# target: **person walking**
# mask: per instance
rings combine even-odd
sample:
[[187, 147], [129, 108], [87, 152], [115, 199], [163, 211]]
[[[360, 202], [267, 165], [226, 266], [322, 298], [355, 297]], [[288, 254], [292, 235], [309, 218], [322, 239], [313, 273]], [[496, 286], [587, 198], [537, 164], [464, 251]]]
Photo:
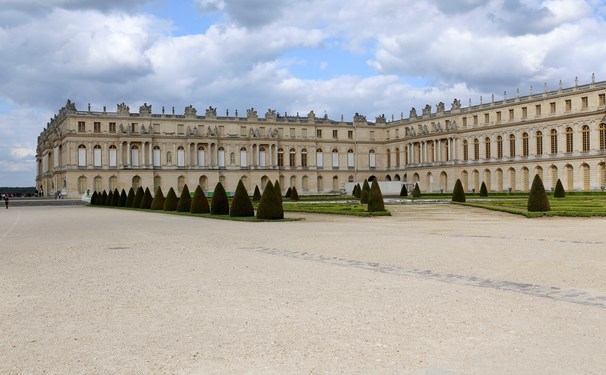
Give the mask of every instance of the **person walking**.
[[9, 206], [9, 200], [8, 195], [5, 195], [4, 200], [6, 208], [7, 210]]

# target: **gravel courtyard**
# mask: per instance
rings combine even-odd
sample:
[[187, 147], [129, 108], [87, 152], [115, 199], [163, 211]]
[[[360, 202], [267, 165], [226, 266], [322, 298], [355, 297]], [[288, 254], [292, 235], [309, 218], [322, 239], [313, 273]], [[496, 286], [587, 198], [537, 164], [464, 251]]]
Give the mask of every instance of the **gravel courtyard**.
[[241, 374], [330, 373], [477, 374], [606, 374], [606, 218], [548, 218], [534, 219], [450, 205], [389, 206], [393, 217], [359, 218], [288, 213], [305, 221], [249, 223], [90, 207], [14, 207], [0, 211], [0, 374]]

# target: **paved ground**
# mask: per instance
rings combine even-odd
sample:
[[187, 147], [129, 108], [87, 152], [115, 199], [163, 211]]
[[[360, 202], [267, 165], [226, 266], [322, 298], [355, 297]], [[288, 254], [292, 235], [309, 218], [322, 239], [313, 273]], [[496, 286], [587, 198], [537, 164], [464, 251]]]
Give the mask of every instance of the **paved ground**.
[[288, 215], [307, 218], [303, 222], [247, 223], [88, 207], [16, 207], [0, 212], [0, 374], [73, 374], [346, 373], [477, 374], [509, 373], [556, 374], [606, 374], [606, 219], [530, 219], [451, 205], [390, 206], [395, 216], [388, 218], [354, 218], [296, 214]]

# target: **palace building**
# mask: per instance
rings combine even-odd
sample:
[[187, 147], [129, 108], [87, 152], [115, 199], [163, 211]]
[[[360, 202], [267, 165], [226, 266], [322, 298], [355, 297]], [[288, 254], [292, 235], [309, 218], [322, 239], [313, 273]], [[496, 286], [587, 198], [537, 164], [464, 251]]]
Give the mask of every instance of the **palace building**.
[[534, 174], [540, 174], [548, 191], [560, 178], [567, 191], [601, 191], [606, 184], [606, 82], [596, 82], [593, 78], [591, 83], [550, 91], [546, 87], [540, 92], [495, 101], [465, 106], [458, 100], [453, 101], [449, 110], [440, 102], [433, 111], [429, 104], [419, 113], [413, 108], [407, 118], [387, 120], [383, 114], [370, 123], [364, 115], [356, 114], [351, 122], [332, 120], [325, 116], [317, 118], [313, 111], [304, 116], [281, 115], [274, 110], [268, 110], [260, 117], [256, 110], [250, 108], [244, 117], [217, 114], [216, 108], [209, 107], [201, 117], [193, 106], [186, 107], [182, 114], [168, 113], [153, 113], [151, 105], [143, 104], [135, 114], [124, 103], [117, 105], [116, 112], [80, 110], [70, 100], [49, 122], [38, 138], [36, 186], [48, 195], [58, 191], [69, 197], [79, 197], [86, 192], [147, 187], [153, 192], [158, 185], [166, 192], [172, 186], [178, 194], [186, 183], [192, 191], [199, 183], [205, 191], [213, 190], [219, 180], [232, 193], [241, 179], [251, 194], [257, 184], [262, 189], [268, 181], [278, 180], [283, 189], [294, 186], [303, 194], [327, 194], [344, 192], [346, 184], [375, 178], [381, 181], [399, 181], [410, 185], [418, 183], [422, 192], [450, 192], [459, 178], [467, 191], [478, 191], [484, 181], [489, 191], [528, 191]]

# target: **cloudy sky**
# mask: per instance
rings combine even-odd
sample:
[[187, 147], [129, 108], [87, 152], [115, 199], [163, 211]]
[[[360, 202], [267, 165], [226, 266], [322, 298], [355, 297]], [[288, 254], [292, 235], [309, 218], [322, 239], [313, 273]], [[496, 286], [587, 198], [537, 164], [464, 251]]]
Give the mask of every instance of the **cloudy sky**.
[[124, 102], [134, 109], [144, 102], [152, 104], [154, 113], [174, 106], [179, 113], [190, 103], [201, 112], [210, 105], [217, 107], [219, 114], [254, 107], [263, 112], [268, 108], [291, 114], [310, 112], [350, 121], [356, 111], [372, 119], [381, 114], [407, 117], [411, 107], [433, 106], [442, 101], [448, 109], [454, 97], [477, 105], [482, 95], [485, 101], [494, 93], [496, 99], [502, 99], [505, 90], [511, 98], [518, 87], [524, 96], [532, 85], [542, 91], [544, 83], [556, 90], [559, 80], [570, 87], [578, 75], [580, 83], [589, 83], [594, 72], [598, 81], [606, 80], [606, 1], [600, 0], [171, 0], [0, 0], [0, 186], [34, 186], [36, 138], [47, 122], [69, 98], [83, 111], [90, 103], [93, 110], [115, 110], [117, 103]]

